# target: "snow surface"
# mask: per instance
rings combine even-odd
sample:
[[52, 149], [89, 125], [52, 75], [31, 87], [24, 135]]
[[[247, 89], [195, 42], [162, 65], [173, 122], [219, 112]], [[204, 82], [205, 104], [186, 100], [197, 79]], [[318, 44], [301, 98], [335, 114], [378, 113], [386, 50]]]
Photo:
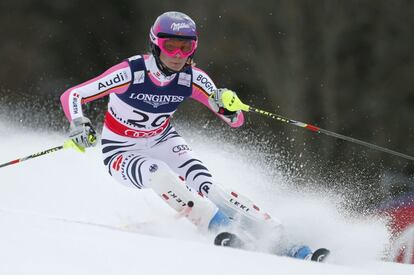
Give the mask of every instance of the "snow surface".
[[[228, 144], [221, 148], [204, 142], [202, 137], [195, 134], [187, 139], [219, 181], [247, 195], [274, 216], [283, 221], [293, 240], [306, 243], [314, 247], [329, 247], [332, 251], [332, 257], [324, 264], [303, 261], [256, 252], [252, 252], [212, 246], [212, 236], [203, 236], [185, 219], [175, 219], [173, 211], [149, 190], [129, 189], [117, 183], [107, 174], [101, 161], [100, 148], [94, 148], [82, 154], [69, 150], [60, 151], [52, 154], [0, 169], [0, 274], [258, 274], [339, 274], [414, 274], [414, 266], [380, 261], [388, 244], [389, 234], [384, 221], [371, 217], [344, 218], [338, 208], [337, 198], [325, 194], [299, 192], [285, 187], [284, 176], [269, 176], [260, 163], [261, 156], [254, 156], [252, 152], [237, 149]], [[17, 130], [0, 122], [1, 163], [60, 145], [65, 137], [60, 134]], [[231, 177], [226, 173], [236, 171]]]

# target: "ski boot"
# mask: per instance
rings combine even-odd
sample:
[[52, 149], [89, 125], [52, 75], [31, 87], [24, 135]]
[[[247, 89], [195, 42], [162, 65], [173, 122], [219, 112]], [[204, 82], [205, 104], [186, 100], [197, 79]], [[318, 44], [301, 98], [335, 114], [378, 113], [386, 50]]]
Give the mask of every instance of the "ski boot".
[[308, 246], [296, 246], [292, 248], [291, 248], [287, 256], [288, 256], [299, 259], [315, 261], [316, 262], [324, 262], [326, 258], [330, 253], [329, 249], [324, 248], [320, 248], [313, 252], [312, 251]]
[[221, 232], [216, 236], [214, 240], [214, 244], [218, 246], [222, 246], [236, 248], [243, 248], [244, 244], [244, 243], [236, 234], [228, 232]]
[[329, 256], [330, 252], [328, 249], [324, 248], [320, 248], [313, 252], [311, 259], [313, 261], [320, 262], [324, 262], [328, 256]]

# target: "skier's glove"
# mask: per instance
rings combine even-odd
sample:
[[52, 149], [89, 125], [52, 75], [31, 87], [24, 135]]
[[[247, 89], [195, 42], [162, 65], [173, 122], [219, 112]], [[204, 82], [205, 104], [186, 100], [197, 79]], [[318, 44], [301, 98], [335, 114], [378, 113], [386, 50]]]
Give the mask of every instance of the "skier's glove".
[[97, 142], [96, 132], [92, 126], [90, 121], [88, 118], [84, 117], [80, 117], [73, 120], [72, 121], [70, 125], [70, 129], [69, 138], [73, 140], [77, 145], [84, 148], [91, 147], [95, 146]]
[[236, 100], [240, 101], [238, 98], [236, 93], [226, 88], [220, 88], [222, 89], [217, 89], [215, 92], [210, 95], [209, 100], [210, 104], [215, 111], [220, 114], [223, 115], [228, 118], [233, 122], [241, 111], [238, 107], [233, 105], [233, 102]]

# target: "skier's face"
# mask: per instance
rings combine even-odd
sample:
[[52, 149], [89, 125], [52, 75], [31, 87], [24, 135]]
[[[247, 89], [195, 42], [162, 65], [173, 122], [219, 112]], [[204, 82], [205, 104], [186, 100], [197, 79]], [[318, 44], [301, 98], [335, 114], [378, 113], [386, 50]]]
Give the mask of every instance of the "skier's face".
[[160, 54], [160, 59], [163, 63], [165, 65], [171, 70], [179, 72], [177, 71], [179, 71], [183, 68], [187, 60], [187, 57], [181, 57], [180, 54], [177, 53], [175, 56], [171, 57], [168, 56], [161, 51]]

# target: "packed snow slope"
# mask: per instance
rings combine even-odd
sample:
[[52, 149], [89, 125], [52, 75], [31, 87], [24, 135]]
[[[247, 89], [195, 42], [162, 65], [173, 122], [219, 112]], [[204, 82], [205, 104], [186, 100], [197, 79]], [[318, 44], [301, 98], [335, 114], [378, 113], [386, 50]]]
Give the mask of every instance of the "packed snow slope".
[[[68, 149], [0, 169], [0, 274], [237, 274], [318, 274], [388, 274], [414, 274], [414, 267], [380, 261], [388, 242], [389, 234], [383, 221], [373, 218], [343, 218], [336, 206], [338, 202], [324, 194], [315, 194], [302, 193], [285, 188], [284, 177], [264, 170], [260, 155], [228, 145], [218, 146], [206, 142], [204, 137], [189, 134], [188, 141], [221, 183], [231, 187], [249, 196], [260, 206], [284, 222], [292, 240], [306, 243], [313, 247], [329, 247], [333, 252], [328, 263], [320, 264], [260, 253], [212, 246], [212, 236], [203, 236], [185, 219], [176, 219], [172, 210], [148, 190], [129, 189], [115, 182], [107, 173], [102, 164], [99, 147], [89, 150], [84, 155]], [[65, 140], [61, 134], [18, 130], [0, 122], [1, 163], [59, 145]]]

